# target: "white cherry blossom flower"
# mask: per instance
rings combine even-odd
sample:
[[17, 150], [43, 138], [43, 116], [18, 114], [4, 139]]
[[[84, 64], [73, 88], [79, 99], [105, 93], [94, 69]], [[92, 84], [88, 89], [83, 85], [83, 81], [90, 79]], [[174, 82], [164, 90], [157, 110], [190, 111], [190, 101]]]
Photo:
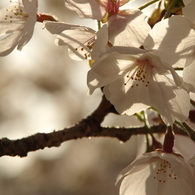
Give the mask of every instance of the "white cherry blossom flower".
[[[181, 87], [182, 80], [181, 79], [170, 65], [161, 61], [159, 57], [160, 53], [154, 50], [148, 50], [126, 47], [113, 47], [100, 58], [94, 62], [92, 69], [88, 73], [88, 81], [87, 79], [90, 95], [97, 88], [104, 87], [103, 91], [107, 98], [115, 107], [118, 112], [123, 115], [132, 115], [137, 112], [144, 110], [149, 107], [154, 107], [159, 113], [166, 124], [173, 124], [175, 120], [180, 121], [184, 121], [188, 117], [190, 108], [190, 101], [189, 94], [183, 89]], [[172, 78], [169, 78], [171, 74]]]
[[51, 33], [55, 35], [56, 35], [55, 44], [58, 46], [62, 46], [67, 45], [68, 47], [68, 51], [71, 58], [75, 60], [81, 60], [85, 59], [89, 60], [93, 59], [94, 61], [99, 55], [99, 54], [106, 51], [106, 49], [111, 47], [111, 45], [108, 41], [108, 29], [106, 24], [103, 25], [97, 32], [94, 30], [88, 27], [60, 22], [54, 22], [46, 21], [48, 22], [44, 22], [44, 28], [45, 28]]
[[96, 31], [88, 27], [77, 25], [60, 22], [44, 22], [44, 27], [51, 33], [57, 35], [55, 40], [55, 44], [58, 46], [68, 45], [68, 51], [71, 58], [75, 60], [81, 60], [86, 59], [90, 60], [91, 58], [91, 52], [95, 39], [96, 35]]
[[18, 0], [18, 2], [16, 2], [0, 10], [0, 46], [1, 44], [0, 51], [0, 56], [4, 56], [9, 54], [17, 45], [17, 50], [21, 50], [24, 45], [28, 43], [28, 42], [31, 38], [34, 30], [34, 26], [36, 22], [37, 16], [37, 0]]
[[153, 152], [144, 154], [138, 158], [122, 171], [117, 178], [117, 182], [122, 179], [122, 182], [120, 188], [120, 195], [169, 195], [167, 194], [176, 195], [193, 195], [195, 191], [195, 182], [189, 165], [185, 161], [179, 154], [171, 153], [164, 153], [161, 149]]
[[145, 15], [139, 10], [132, 10], [128, 9], [124, 10], [120, 10], [119, 8], [130, 0], [96, 0], [65, 0], [66, 7], [72, 10], [77, 12], [78, 15], [82, 18], [90, 18], [98, 20], [102, 20], [104, 22], [108, 22], [108, 28], [109, 40], [113, 45], [124, 46], [133, 46], [138, 47], [142, 45], [144, 40], [148, 34], [150, 27], [145, 20]]

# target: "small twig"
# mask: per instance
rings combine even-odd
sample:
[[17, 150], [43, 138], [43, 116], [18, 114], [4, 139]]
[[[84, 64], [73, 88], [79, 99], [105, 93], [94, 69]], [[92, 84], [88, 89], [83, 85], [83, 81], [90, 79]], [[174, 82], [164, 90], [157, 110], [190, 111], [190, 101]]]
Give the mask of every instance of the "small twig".
[[116, 112], [112, 104], [103, 96], [102, 100], [100, 104], [96, 110], [89, 116], [88, 117], [72, 127], [63, 129], [59, 131], [55, 131], [51, 133], [38, 133], [34, 135], [24, 138], [16, 140], [10, 140], [6, 138], [2, 138], [0, 141], [0, 156], [6, 155], [15, 156], [17, 155], [21, 157], [27, 156], [27, 153], [31, 151], [35, 151], [39, 149], [42, 149], [46, 147], [56, 147], [60, 146], [62, 142], [70, 140], [79, 138], [92, 136], [101, 133], [102, 129], [100, 125], [104, 119], [107, 114], [111, 112], [116, 113]]
[[143, 5], [138, 8], [138, 9], [142, 10], [155, 3], [161, 0], [152, 0]]

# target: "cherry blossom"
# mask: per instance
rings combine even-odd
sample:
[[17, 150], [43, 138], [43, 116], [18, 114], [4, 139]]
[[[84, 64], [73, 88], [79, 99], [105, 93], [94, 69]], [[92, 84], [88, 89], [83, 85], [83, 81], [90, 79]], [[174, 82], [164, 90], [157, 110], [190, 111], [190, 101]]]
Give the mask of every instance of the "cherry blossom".
[[1, 44], [0, 52], [0, 56], [4, 56], [9, 54], [17, 45], [17, 50], [21, 50], [24, 45], [28, 43], [28, 42], [31, 38], [34, 30], [34, 26], [37, 18], [37, 0], [18, 0], [18, 2], [16, 2], [0, 10], [0, 46]]
[[58, 46], [68, 45], [68, 51], [71, 58], [75, 60], [81, 60], [86, 59], [90, 60], [91, 58], [91, 52], [95, 39], [96, 35], [96, 31], [88, 27], [77, 25], [60, 22], [44, 22], [44, 27], [51, 33], [57, 35], [56, 37], [55, 44]]
[[65, 0], [66, 7], [74, 11], [82, 18], [90, 18], [103, 21], [104, 22], [108, 22], [108, 28], [109, 40], [113, 45], [128, 46], [133, 46], [138, 47], [142, 45], [143, 41], [148, 34], [150, 27], [145, 19], [146, 16], [139, 10], [130, 10], [132, 9], [120, 10], [119, 8], [130, 0], [115, 0], [117, 1], [109, 0], [100, 0], [96, 1], [92, 0]]
[[122, 181], [120, 188], [120, 195], [127, 195], [131, 194], [136, 195], [165, 195], [169, 194], [174, 195], [185, 195], [183, 194], [193, 195], [195, 190], [195, 183], [190, 166], [187, 164], [181, 155], [174, 153], [165, 153], [161, 150], [157, 150], [150, 153], [146, 153], [139, 157], [121, 172], [117, 178], [117, 182]]
[[[132, 115], [137, 112], [144, 110], [149, 107], [154, 107], [159, 113], [166, 124], [173, 124], [174, 120], [183, 121], [188, 117], [190, 106], [190, 101], [189, 94], [183, 89], [181, 87], [182, 80], [181, 79], [170, 65], [160, 60], [159, 55], [162, 54], [154, 50], [148, 50], [126, 47], [113, 47], [98, 60], [95, 61], [92, 68], [88, 74], [88, 85], [90, 94], [92, 94], [95, 89], [100, 87], [104, 87], [103, 91], [107, 98], [115, 107], [118, 112], [124, 115]], [[173, 79], [169, 78], [171, 73]]]

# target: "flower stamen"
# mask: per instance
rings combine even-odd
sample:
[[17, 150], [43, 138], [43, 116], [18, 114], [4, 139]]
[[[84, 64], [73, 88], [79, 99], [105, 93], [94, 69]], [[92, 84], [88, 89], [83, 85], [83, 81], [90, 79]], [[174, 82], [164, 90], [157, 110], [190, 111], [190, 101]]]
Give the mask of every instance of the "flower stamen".
[[90, 51], [92, 50], [95, 40], [95, 35], [93, 36], [89, 39], [84, 42], [83, 43], [83, 44], [78, 46], [78, 47], [75, 48], [76, 51], [80, 51], [79, 50], [82, 52], [85, 51], [87, 52], [83, 54], [84, 58], [87, 59], [91, 58]]
[[157, 172], [156, 172], [154, 177], [153, 178], [157, 180], [160, 183], [166, 183], [166, 176], [168, 175], [169, 178], [175, 180], [177, 180], [177, 176], [173, 171], [171, 167], [171, 165], [168, 161], [164, 160], [161, 159], [157, 166]]
[[126, 75], [126, 79], [127, 79], [124, 84], [125, 85], [127, 85], [128, 82], [130, 82], [132, 83], [131, 88], [133, 88], [135, 86], [139, 86], [140, 82], [141, 84], [145, 84], [145, 87], [148, 87], [150, 83], [150, 74], [151, 76], [150, 72], [152, 67], [153, 67], [148, 60], [136, 60], [136, 66], [133, 70], [129, 71]]
[[11, 8], [13, 9], [7, 9], [5, 10], [7, 13], [4, 18], [5, 21], [7, 22], [14, 23], [12, 22], [16, 23], [25, 21], [28, 16], [28, 14], [23, 12], [25, 11], [21, 8], [23, 7], [18, 6], [14, 6], [14, 7]]

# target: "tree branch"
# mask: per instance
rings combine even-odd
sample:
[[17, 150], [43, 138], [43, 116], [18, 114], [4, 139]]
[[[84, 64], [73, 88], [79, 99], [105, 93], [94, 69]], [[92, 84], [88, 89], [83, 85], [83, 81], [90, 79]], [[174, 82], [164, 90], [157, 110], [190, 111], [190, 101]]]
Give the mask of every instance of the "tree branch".
[[[27, 156], [28, 152], [35, 151], [40, 149], [44, 149], [46, 147], [50, 148], [51, 147], [59, 147], [63, 142], [80, 138], [89, 137], [113, 137], [118, 139], [124, 142], [130, 139], [131, 135], [143, 134], [147, 134], [149, 130], [145, 127], [128, 128], [102, 127], [100, 125], [104, 119], [107, 114], [112, 112], [116, 113], [115, 109], [109, 101], [103, 96], [102, 100], [100, 104], [96, 110], [89, 116], [85, 119], [82, 120], [77, 124], [69, 128], [64, 128], [63, 130], [55, 131], [48, 133], [38, 133], [31, 136], [20, 139], [14, 140], [10, 140], [6, 138], [2, 138], [0, 141], [0, 156], [8, 155], [11, 156], [18, 156], [23, 157]], [[151, 127], [151, 130], [155, 133], [165, 133], [167, 127], [161, 124], [161, 125]], [[184, 131], [178, 127], [175, 127], [174, 131], [178, 134], [187, 135]]]

